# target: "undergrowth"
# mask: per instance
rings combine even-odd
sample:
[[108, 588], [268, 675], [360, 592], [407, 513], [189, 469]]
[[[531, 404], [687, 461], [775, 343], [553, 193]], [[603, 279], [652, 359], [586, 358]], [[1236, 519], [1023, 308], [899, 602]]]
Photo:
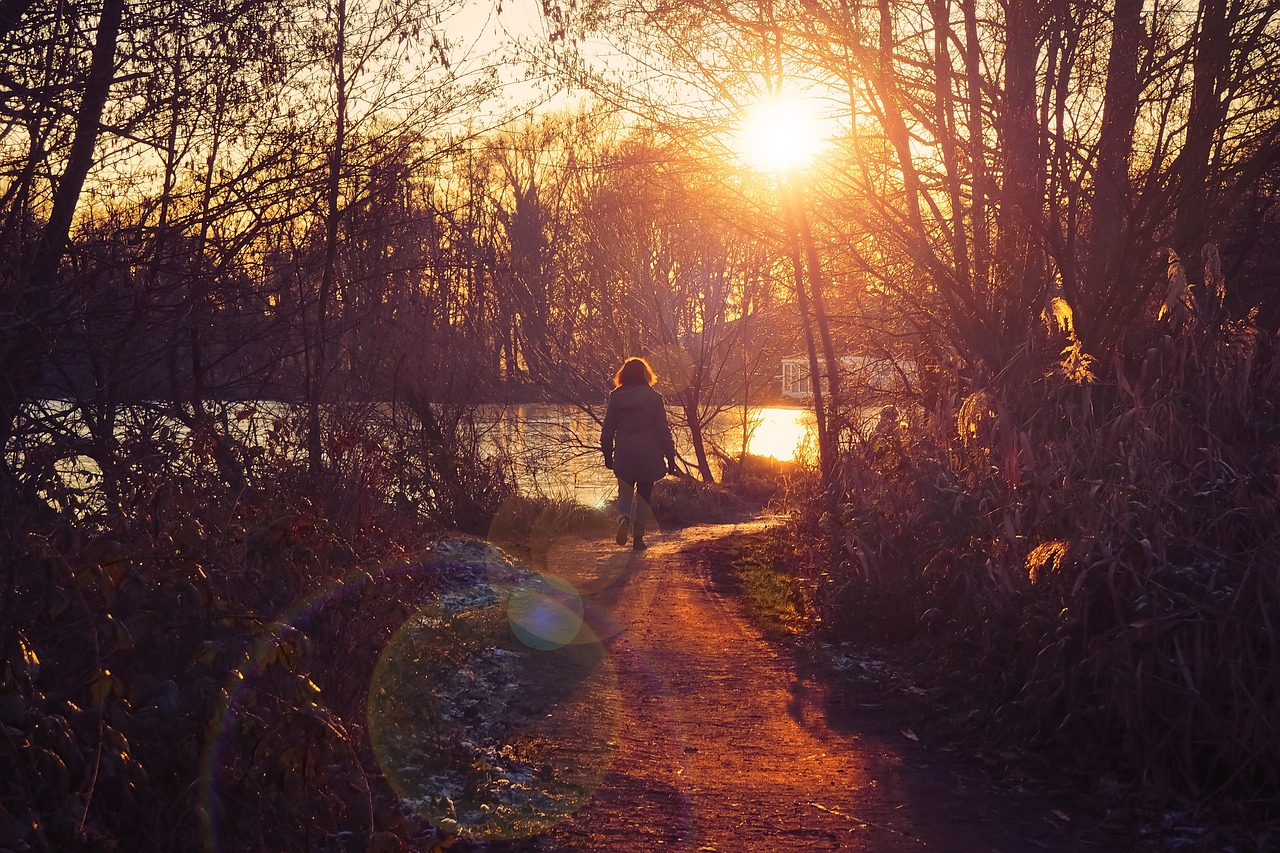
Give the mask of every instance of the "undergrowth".
[[[22, 447], [24, 468], [60, 515], [27, 530], [7, 528], [0, 612], [0, 850], [398, 850], [431, 837], [427, 823], [406, 809], [386, 782], [370, 747], [366, 723], [367, 690], [380, 649], [406, 620], [438, 596], [444, 577], [466, 569], [454, 529], [461, 515], [472, 529], [488, 530], [506, 489], [500, 470], [446, 454], [437, 432], [429, 453], [410, 452], [414, 432], [348, 415], [328, 449], [329, 468], [318, 478], [305, 471], [290, 437], [298, 427], [282, 417], [263, 425], [264, 440], [252, 446], [196, 430], [181, 435], [163, 418], [116, 424], [117, 440], [79, 484], [52, 476], [56, 455], [76, 445], [34, 442]], [[464, 481], [449, 474], [470, 467]]]
[[776, 498], [783, 483], [798, 469], [797, 464], [749, 455], [744, 457], [724, 460], [721, 483], [706, 484], [688, 477], [667, 478], [655, 484], [652, 510], [659, 523], [683, 526], [702, 523], [724, 523], [740, 520], [754, 515]]
[[[1280, 521], [1280, 347], [1245, 318], [1228, 318], [1219, 305], [1190, 305], [1175, 325], [1153, 323], [1149, 347], [1071, 379], [1029, 357], [979, 387], [939, 375], [940, 392], [929, 405], [910, 407], [900, 427], [852, 437], [841, 460], [842, 513], [832, 520], [812, 483], [795, 482], [790, 495], [793, 559], [816, 588], [816, 616], [828, 638], [907, 642], [950, 700], [976, 710], [972, 720], [994, 738], [1013, 737], [1051, 757], [1060, 771], [1107, 781], [1108, 790], [1179, 803], [1200, 813], [1263, 824], [1280, 819], [1280, 581], [1280, 539], [1274, 534]], [[842, 547], [834, 558], [826, 547], [833, 524]]]

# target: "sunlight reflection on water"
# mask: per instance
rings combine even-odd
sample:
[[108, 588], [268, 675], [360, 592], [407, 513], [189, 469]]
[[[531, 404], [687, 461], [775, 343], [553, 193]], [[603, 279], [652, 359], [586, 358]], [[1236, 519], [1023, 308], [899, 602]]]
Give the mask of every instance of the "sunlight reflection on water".
[[[616, 483], [611, 472], [604, 468], [598, 446], [602, 408], [589, 411], [579, 406], [534, 404], [480, 407], [481, 451], [510, 460], [518, 488], [527, 495], [574, 501], [590, 506], [603, 507], [616, 497]], [[730, 409], [716, 416], [703, 430], [713, 473], [718, 478], [721, 472], [720, 458], [737, 458], [745, 445], [750, 454], [786, 462], [812, 455], [816, 430], [814, 414], [809, 409], [777, 406]], [[275, 441], [277, 453], [287, 444], [273, 438], [272, 427], [279, 419], [288, 419], [294, 407], [280, 402], [230, 403], [218, 420], [234, 441], [250, 447]], [[135, 432], [145, 436], [168, 435], [163, 441], [180, 453], [187, 449], [188, 429], [158, 406], [142, 405], [122, 409], [117, 430], [123, 438]], [[89, 511], [103, 497], [96, 492], [102, 475], [95, 461], [86, 455], [57, 458], [53, 464], [66, 493], [77, 497], [75, 511]], [[67, 402], [45, 401], [50, 416], [68, 418], [64, 429], [88, 435], [80, 415]], [[675, 409], [670, 412], [679, 456], [692, 466], [695, 458], [687, 427], [682, 424]], [[301, 465], [302, 450], [298, 447], [294, 452]]]
[[[794, 460], [805, 445], [812, 441], [816, 423], [812, 411], [800, 409], [772, 407], [755, 410], [753, 429], [748, 438], [747, 451], [753, 455], [768, 457], [785, 462]], [[737, 447], [741, 450], [741, 441]]]
[[[574, 406], [523, 405], [494, 410], [494, 430], [488, 437], [491, 447], [509, 455], [516, 464], [517, 481], [523, 492], [558, 499], [572, 499], [590, 506], [603, 507], [616, 495], [616, 483], [611, 472], [603, 467], [598, 445], [600, 424], [596, 417]], [[709, 453], [715, 450], [731, 459], [739, 456], [745, 443], [749, 453], [788, 462], [802, 456], [815, 442], [816, 423], [812, 410], [787, 407], [756, 407], [745, 410], [735, 409], [719, 414], [705, 430]], [[671, 413], [678, 455], [691, 462], [694, 458], [688, 432]], [[719, 477], [719, 465], [713, 461], [713, 471]]]

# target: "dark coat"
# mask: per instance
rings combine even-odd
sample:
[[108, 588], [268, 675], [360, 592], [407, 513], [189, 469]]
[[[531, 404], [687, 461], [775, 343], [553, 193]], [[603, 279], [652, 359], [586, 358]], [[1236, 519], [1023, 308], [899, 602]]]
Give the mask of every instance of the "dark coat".
[[601, 449], [607, 461], [612, 460], [614, 473], [619, 479], [630, 482], [656, 481], [663, 478], [667, 471], [666, 459], [674, 459], [675, 451], [663, 397], [648, 385], [624, 385], [616, 388], [610, 393], [601, 435]]

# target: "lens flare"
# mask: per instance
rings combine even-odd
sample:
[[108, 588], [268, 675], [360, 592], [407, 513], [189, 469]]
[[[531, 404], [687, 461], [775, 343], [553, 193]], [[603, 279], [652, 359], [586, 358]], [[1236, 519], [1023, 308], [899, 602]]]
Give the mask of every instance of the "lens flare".
[[[209, 852], [242, 849], [264, 811], [277, 808], [254, 794], [296, 749], [299, 716], [341, 723], [349, 694], [329, 696], [307, 677], [309, 638], [333, 623], [326, 614], [343, 613], [342, 623], [377, 622], [399, 608], [387, 592], [420, 595], [429, 590], [432, 602], [398, 625], [380, 652], [370, 649], [326, 670], [319, 683], [368, 683], [366, 714], [370, 741], [382, 772], [410, 809], [446, 834], [485, 840], [534, 836], [568, 817], [595, 792], [614, 760], [620, 703], [614, 663], [591, 625], [611, 623], [593, 612], [567, 580], [542, 577], [513, 562], [498, 548], [484, 541], [460, 539], [434, 543], [417, 556], [361, 569], [321, 589], [271, 621], [275, 627], [233, 666], [203, 752], [200, 788], [202, 848]], [[336, 750], [323, 772], [278, 776], [290, 792], [336, 786], [363, 772], [361, 760], [337, 728], [322, 724], [306, 730]], [[306, 690], [305, 702], [290, 694], [277, 698], [283, 684]], [[521, 640], [509, 616], [514, 595], [517, 623], [529, 642]], [[345, 819], [367, 820], [346, 804]], [[221, 644], [210, 644], [210, 660], [216, 657]], [[322, 816], [338, 823], [344, 815]]]
[[515, 636], [530, 648], [547, 651], [559, 648], [572, 642], [579, 633], [583, 625], [584, 608], [582, 599], [573, 585], [562, 579], [547, 575], [536, 575], [512, 591], [507, 603], [508, 622]]
[[573, 626], [582, 626], [568, 586], [540, 579], [518, 587], [504, 609], [520, 614], [521, 620], [505, 617], [503, 606], [493, 605], [452, 612], [429, 608], [407, 623], [384, 649], [375, 671], [368, 704], [369, 734], [380, 768], [396, 793], [431, 823], [473, 840], [507, 840], [538, 835], [571, 815], [598, 789], [613, 760], [620, 701], [615, 668], [601, 643], [562, 643]]

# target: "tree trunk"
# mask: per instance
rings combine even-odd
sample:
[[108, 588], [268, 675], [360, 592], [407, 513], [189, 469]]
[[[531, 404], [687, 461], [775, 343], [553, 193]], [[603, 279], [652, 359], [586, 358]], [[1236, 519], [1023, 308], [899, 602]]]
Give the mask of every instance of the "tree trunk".
[[995, 312], [1001, 321], [995, 370], [1001, 369], [1024, 337], [1039, 307], [1044, 271], [1034, 235], [1036, 223], [1042, 220], [1039, 143], [1036, 121], [1038, 39], [1040, 14], [1038, 3], [1010, 0], [1006, 7], [1006, 35], [1004, 81], [1005, 105], [998, 128], [1005, 160], [1005, 172], [998, 225], [998, 261], [1005, 270], [1005, 284], [996, 296]]
[[[895, 70], [893, 12], [889, 0], [878, 0], [879, 44], [876, 70], [869, 78], [881, 101], [885, 133], [893, 149], [901, 171], [906, 204], [906, 220], [903, 226], [913, 258], [934, 278], [937, 294], [945, 302], [951, 319], [958, 329], [957, 342], [968, 357], [997, 358], [997, 340], [984, 317], [990, 314], [989, 307], [976, 300], [975, 293], [960, 282], [954, 265], [949, 268], [933, 253], [921, 206], [922, 190], [912, 151], [910, 134], [905, 118]], [[980, 138], [975, 144], [980, 155], [982, 147]], [[936, 217], [939, 208], [935, 205], [930, 208]]]
[[[52, 303], [53, 285], [63, 258], [80, 194], [92, 164], [104, 109], [114, 78], [116, 48], [124, 9], [124, 0], [104, 0], [99, 20], [84, 92], [76, 115], [73, 138], [64, 172], [55, 189], [51, 213], [29, 263], [22, 267], [10, 285], [14, 291], [5, 298], [4, 314], [14, 319], [6, 321], [4, 340], [0, 347], [0, 445], [4, 447], [12, 435], [21, 405], [40, 383], [50, 348], [51, 331], [46, 326]], [[0, 514], [4, 514], [5, 505], [18, 497], [12, 492], [7, 463], [0, 459], [5, 470], [4, 494], [0, 495]]]
[[964, 59], [968, 105], [968, 160], [972, 176], [972, 193], [971, 224], [973, 246], [972, 281], [977, 292], [984, 292], [989, 289], [990, 245], [987, 218], [987, 199], [988, 191], [983, 98], [982, 47], [978, 34], [975, 0], [960, 0], [965, 27], [965, 54]]
[[1122, 280], [1129, 278], [1124, 273], [1126, 253], [1123, 236], [1129, 223], [1127, 213], [1131, 202], [1129, 177], [1138, 107], [1138, 50], [1141, 38], [1141, 17], [1143, 0], [1116, 0], [1114, 5], [1112, 43], [1110, 48], [1092, 208], [1092, 228], [1090, 233], [1086, 271], [1088, 293], [1103, 300], [1101, 304], [1111, 304], [1110, 294], [1115, 293]]
[[805, 282], [804, 264], [799, 243], [797, 217], [788, 187], [782, 187], [788, 232], [788, 246], [791, 255], [802, 334], [804, 338], [809, 369], [810, 385], [816, 422], [820, 476], [825, 506], [832, 521], [828, 531], [831, 553], [835, 555], [838, 539], [835, 521], [839, 504], [839, 491], [836, 473], [838, 469], [836, 437], [832, 435], [827, 396], [822, 386], [822, 364], [815, 332], [814, 312]]
[[698, 397], [690, 395], [684, 398], [683, 405], [686, 420], [690, 434], [690, 445], [694, 452], [696, 465], [702, 482], [710, 484], [716, 482], [711, 468], [706, 448], [706, 442], [699, 415]]
[[1210, 181], [1214, 142], [1225, 115], [1226, 106], [1222, 101], [1220, 94], [1232, 53], [1229, 3], [1225, 0], [1204, 0], [1199, 5], [1194, 56], [1192, 62], [1193, 80], [1185, 143], [1176, 163], [1178, 186], [1173, 245], [1187, 267], [1188, 275], [1198, 278], [1194, 265], [1200, 248], [1212, 237], [1206, 233], [1214, 200], [1214, 193]]
[[309, 473], [314, 477], [322, 472], [323, 464], [320, 410], [328, 377], [328, 344], [330, 303], [336, 280], [341, 208], [341, 178], [345, 157], [348, 87], [345, 64], [346, 52], [347, 0], [338, 0], [336, 22], [336, 40], [334, 60], [335, 90], [335, 134], [329, 160], [325, 199], [325, 232], [323, 254], [323, 270], [317, 298], [315, 337], [311, 348], [312, 360], [307, 379], [307, 444]]
[[949, 43], [954, 38], [950, 18], [951, 9], [949, 0], [930, 0], [930, 13], [934, 30], [935, 103], [934, 108], [935, 135], [942, 151], [948, 201], [948, 221], [943, 223], [948, 231], [956, 280], [964, 290], [971, 290], [972, 286], [968, 239], [965, 226], [965, 213], [966, 203], [961, 190], [961, 169], [958, 157], [957, 142], [959, 136], [953, 89], [953, 69]]
[[873, 79], [882, 103], [885, 130], [894, 149], [902, 172], [902, 178], [908, 213], [908, 224], [918, 236], [924, 234], [920, 203], [920, 185], [910, 146], [910, 135], [902, 114], [894, 63], [893, 14], [889, 0], [879, 0], [879, 33], [878, 72]]
[[828, 430], [831, 439], [833, 452], [838, 449], [839, 415], [843, 401], [838, 355], [831, 335], [829, 317], [825, 303], [823, 278], [821, 271], [821, 261], [812, 232], [802, 192], [793, 182], [788, 181], [788, 191], [791, 198], [792, 214], [798, 227], [804, 250], [809, 282], [809, 295], [812, 313], [817, 329], [823, 357], [826, 361], [827, 403]]

